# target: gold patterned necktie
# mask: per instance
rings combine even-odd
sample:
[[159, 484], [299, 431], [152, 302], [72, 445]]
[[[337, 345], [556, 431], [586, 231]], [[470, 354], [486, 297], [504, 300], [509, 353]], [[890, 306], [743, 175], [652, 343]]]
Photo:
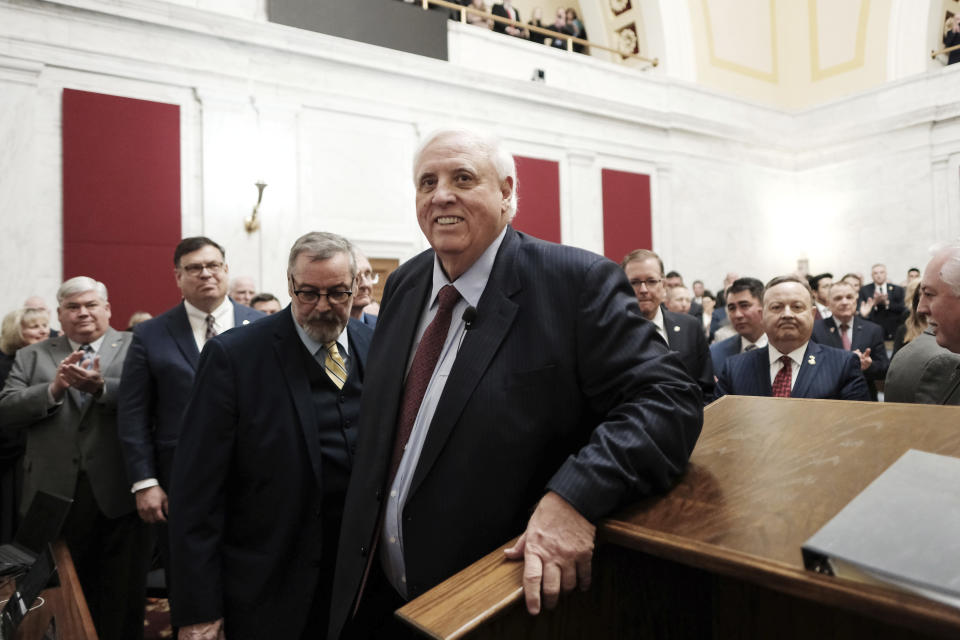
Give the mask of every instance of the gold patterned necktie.
[[328, 376], [340, 390], [343, 388], [347, 376], [347, 372], [345, 364], [340, 354], [336, 341], [332, 341], [325, 344], [325, 349], [324, 368]]

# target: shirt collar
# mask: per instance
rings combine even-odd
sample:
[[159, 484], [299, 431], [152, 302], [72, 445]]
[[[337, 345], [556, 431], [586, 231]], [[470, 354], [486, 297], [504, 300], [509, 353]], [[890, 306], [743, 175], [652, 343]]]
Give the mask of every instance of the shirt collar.
[[767, 337], [764, 332], [757, 340], [756, 342], [750, 342], [746, 337], [741, 336], [741, 352], [745, 351], [748, 346], [753, 345], [758, 349], [768, 346], [768, 342]]
[[[94, 353], [98, 353], [99, 352], [105, 338], [106, 332], [97, 339], [92, 342], [88, 343], [92, 348]], [[69, 338], [68, 339], [69, 343], [72, 351], [76, 351], [85, 343], [79, 343]]]
[[[498, 236], [472, 265], [460, 277], [455, 280], [455, 286], [460, 295], [470, 306], [477, 307], [490, 276], [497, 253], [505, 236], [506, 225]], [[439, 257], [435, 255], [431, 296], [429, 308], [436, 304], [439, 291], [444, 286], [451, 283], [442, 269]]]
[[[325, 349], [325, 344], [316, 341], [308, 335], [304, 329], [298, 324], [293, 316], [292, 305], [288, 307], [290, 316], [298, 335], [308, 352], [313, 355], [317, 354], [318, 350]], [[345, 326], [341, 333], [337, 338], [338, 349], [342, 357], [348, 357], [348, 341], [347, 326]]]
[[[215, 321], [221, 321], [232, 309], [232, 302], [226, 295], [223, 302], [210, 313], [214, 316]], [[184, 305], [188, 316], [195, 319], [205, 321], [208, 314], [193, 305], [184, 298]]]
[[793, 363], [799, 366], [802, 362], [803, 356], [810, 341], [807, 341], [800, 347], [789, 353], [785, 354], [776, 349], [772, 344], [768, 343], [769, 361], [770, 365], [779, 360], [783, 355], [787, 355]]
[[658, 305], [656, 315], [651, 321], [657, 328], [662, 337], [666, 338], [666, 333], [664, 325], [664, 320], [662, 311], [662, 307]]

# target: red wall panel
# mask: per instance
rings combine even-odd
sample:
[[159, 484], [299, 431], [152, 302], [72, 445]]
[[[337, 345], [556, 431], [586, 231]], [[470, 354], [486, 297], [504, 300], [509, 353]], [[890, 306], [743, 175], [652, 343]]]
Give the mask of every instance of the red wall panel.
[[180, 295], [173, 278], [172, 252], [181, 238], [179, 106], [67, 89], [63, 93], [63, 279], [85, 274], [104, 282], [108, 289], [113, 316], [110, 325], [123, 330], [133, 311], [145, 310], [155, 315], [177, 303]]
[[519, 156], [514, 156], [516, 164], [520, 196], [517, 215], [512, 225], [519, 230], [542, 239], [557, 243], [561, 243], [559, 168], [558, 162]]
[[652, 249], [650, 175], [607, 169], [602, 169], [602, 177], [604, 255], [611, 260], [618, 263], [632, 250], [640, 248]]

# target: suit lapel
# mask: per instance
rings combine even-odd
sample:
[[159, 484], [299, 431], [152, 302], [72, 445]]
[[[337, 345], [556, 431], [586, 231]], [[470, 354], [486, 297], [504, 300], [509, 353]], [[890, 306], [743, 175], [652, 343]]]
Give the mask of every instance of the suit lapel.
[[370, 344], [370, 340], [369, 336], [366, 332], [353, 330], [354, 324], [363, 325], [362, 321], [351, 319], [348, 324], [348, 339], [350, 343], [350, 360], [351, 362], [349, 374], [351, 376], [358, 375], [362, 377], [363, 373], [363, 363], [366, 359]]
[[433, 417], [411, 484], [410, 495], [414, 494], [434, 463], [450, 435], [465, 406], [512, 325], [518, 309], [517, 303], [510, 299], [522, 288], [515, 267], [519, 240], [515, 232], [509, 227], [477, 308], [477, 319], [464, 339]]
[[193, 330], [189, 322], [186, 310], [183, 302], [181, 302], [178, 311], [170, 315], [167, 320], [167, 327], [175, 343], [182, 354], [193, 370], [196, 371], [199, 357], [199, 352], [193, 334]]
[[279, 313], [283, 316], [278, 323], [274, 336], [275, 340], [274, 349], [292, 399], [317, 483], [321, 484], [322, 478], [320, 465], [321, 455], [316, 413], [314, 408], [308, 375], [304, 368], [304, 354], [306, 350], [294, 327], [290, 306]]
[[759, 383], [760, 395], [769, 397], [773, 395], [772, 386], [770, 375], [769, 347], [764, 347], [755, 351], [754, 362], [755, 372], [755, 376]]
[[842, 339], [839, 326], [836, 323], [833, 317], [826, 319], [823, 321], [828, 341], [828, 346], [832, 346], [838, 348], [842, 348]]
[[104, 340], [97, 355], [99, 358], [101, 371], [104, 375], [115, 359], [117, 354], [122, 348], [124, 341], [124, 336], [111, 328], [104, 334]]
[[821, 352], [822, 348], [815, 342], [809, 341], [804, 354], [795, 384], [791, 393], [791, 397], [811, 397], [807, 395], [815, 375], [817, 366], [824, 366], [818, 362], [817, 355]]

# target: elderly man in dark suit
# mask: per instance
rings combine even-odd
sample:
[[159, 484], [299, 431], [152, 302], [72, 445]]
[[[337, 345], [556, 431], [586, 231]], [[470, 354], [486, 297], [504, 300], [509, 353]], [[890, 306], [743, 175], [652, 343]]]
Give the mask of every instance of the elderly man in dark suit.
[[687, 371], [700, 385], [705, 402], [712, 401], [714, 390], [714, 372], [709, 348], [701, 322], [686, 313], [673, 312], [663, 306], [666, 292], [663, 262], [655, 252], [645, 249], [637, 249], [625, 256], [621, 265], [635, 293], [641, 313], [648, 320], [653, 323], [659, 335], [667, 344], [671, 350], [677, 352]]
[[211, 239], [198, 236], [182, 239], [173, 252], [174, 276], [183, 298], [179, 304], [159, 316], [136, 326], [132, 342], [127, 353], [118, 401], [118, 425], [128, 476], [140, 516], [147, 523], [160, 523], [160, 549], [167, 566], [168, 552], [166, 529], [167, 495], [174, 452], [177, 445], [181, 415], [193, 385], [195, 371], [201, 350], [209, 337], [263, 317], [261, 313], [227, 298], [228, 269], [223, 248]]
[[891, 340], [898, 326], [902, 321], [905, 307], [905, 292], [903, 288], [887, 281], [887, 270], [885, 265], [877, 263], [871, 268], [872, 283], [860, 287], [858, 297], [861, 316], [883, 327], [885, 340]]
[[857, 303], [857, 292], [848, 282], [839, 281], [830, 285], [826, 295], [831, 316], [815, 321], [812, 339], [821, 344], [855, 353], [858, 357], [873, 400], [879, 398], [875, 382], [884, 380], [889, 365], [889, 361], [884, 343], [883, 329], [879, 325], [863, 319], [856, 313]]
[[727, 358], [717, 378], [717, 398], [727, 394], [738, 395], [856, 400], [870, 400], [869, 390], [861, 370], [859, 356], [847, 351], [817, 344], [811, 338], [814, 321], [814, 296], [806, 280], [793, 275], [777, 277], [768, 282], [763, 293], [763, 322], [768, 341], [768, 346]]
[[110, 309], [105, 285], [83, 275], [63, 282], [57, 293], [58, 317], [64, 334], [20, 349], [0, 398], [0, 427], [26, 429], [26, 442], [23, 509], [28, 508], [37, 490], [71, 497], [75, 500], [63, 529], [99, 638], [125, 640], [142, 638], [146, 574], [150, 556], [149, 528], [137, 517], [124, 470], [116, 424], [116, 403], [123, 362], [132, 336], [109, 327]]
[[468, 131], [443, 131], [429, 136], [413, 160], [418, 224], [433, 248], [400, 266], [387, 283], [370, 357], [361, 413], [360, 440], [345, 511], [331, 614], [331, 637], [337, 637], [358, 606], [347, 632], [352, 637], [395, 637], [389, 627], [391, 608], [420, 594], [517, 534], [523, 534], [507, 556], [524, 562], [526, 607], [533, 613], [556, 604], [560, 591], [589, 586], [595, 521], [626, 501], [666, 489], [683, 469], [698, 435], [702, 419], [700, 390], [641, 315], [622, 272], [610, 261], [586, 251], [547, 243], [518, 232], [508, 225], [516, 206], [516, 173], [512, 158], [495, 140]]
[[719, 372], [727, 358], [742, 353], [767, 346], [767, 339], [764, 331], [762, 299], [764, 284], [756, 278], [745, 277], [736, 279], [728, 288], [726, 294], [726, 311], [732, 327], [738, 334], [710, 345], [710, 350], [714, 371]]
[[210, 339], [201, 354], [194, 389], [182, 419], [182, 427], [174, 463], [170, 499], [170, 532], [175, 624], [181, 627], [180, 638], [216, 639], [223, 632], [228, 639], [317, 638], [325, 634], [343, 501], [354, 456], [361, 390], [372, 329], [349, 317], [357, 272], [352, 245], [342, 237], [327, 233], [309, 233], [294, 242], [288, 262], [288, 282], [291, 305], [281, 312]]

